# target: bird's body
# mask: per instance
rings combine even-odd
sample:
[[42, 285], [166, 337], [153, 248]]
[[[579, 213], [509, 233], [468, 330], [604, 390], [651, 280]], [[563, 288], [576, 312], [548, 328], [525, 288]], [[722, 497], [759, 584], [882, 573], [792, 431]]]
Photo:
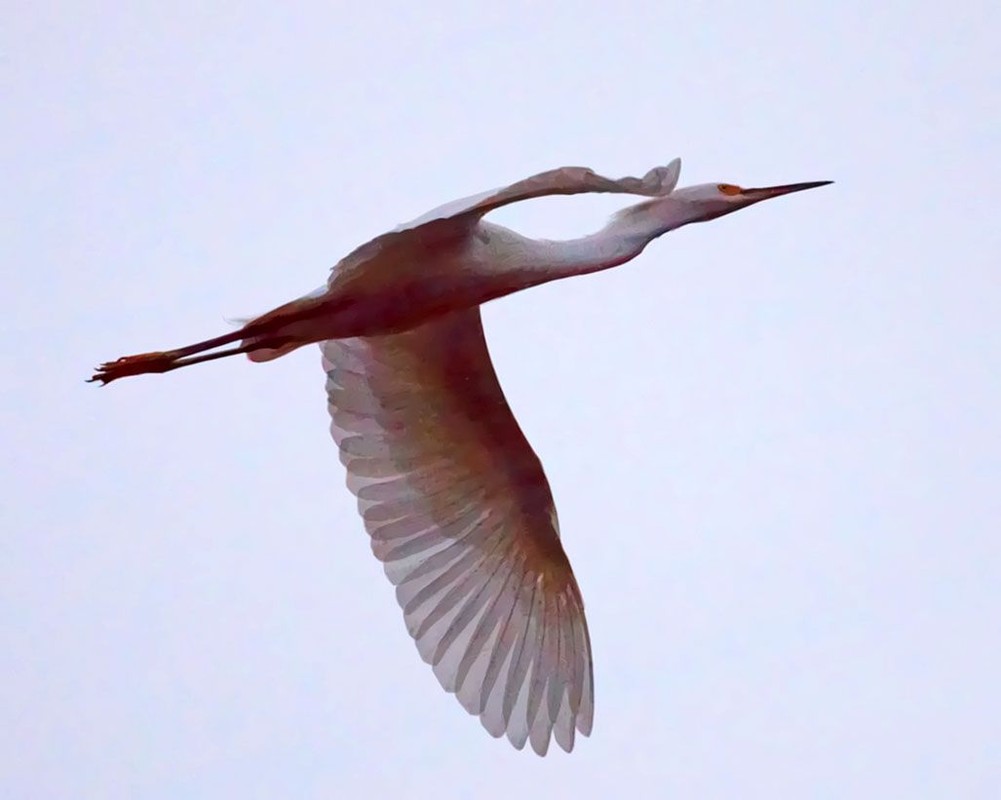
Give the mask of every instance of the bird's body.
[[[680, 164], [677, 160], [640, 178], [612, 180], [581, 168], [563, 168], [442, 207], [357, 248], [333, 269], [326, 287], [247, 322], [240, 330], [175, 350], [128, 357], [104, 364], [93, 378], [106, 383], [128, 375], [165, 371], [238, 353], [265, 362], [311, 342], [321, 342], [333, 433], [377, 557], [383, 561], [422, 657], [431, 664], [440, 682], [496, 737], [505, 734], [520, 749], [529, 739], [535, 752], [545, 754], [552, 735], [567, 752], [573, 747], [575, 730], [589, 734], [594, 710], [591, 653], [581, 594], [560, 541], [556, 511], [542, 467], [510, 411], [489, 359], [478, 307], [488, 301], [545, 282], [613, 267], [637, 256], [653, 238], [681, 225], [722, 215], [770, 197], [824, 184], [815, 183], [746, 190], [723, 183], [675, 190]], [[498, 206], [539, 196], [585, 192], [637, 194], [652, 198], [618, 213], [601, 232], [566, 242], [534, 241], [482, 218]], [[239, 341], [239, 346], [219, 351], [220, 346]]]
[[420, 242], [420, 258], [414, 258], [412, 245], [395, 241], [369, 251], [365, 248], [341, 261], [332, 271], [327, 285], [310, 296], [319, 300], [317, 316], [309, 321], [313, 324], [291, 331], [297, 339], [320, 340], [350, 336], [373, 336], [401, 332], [448, 311], [472, 307], [517, 290], [533, 252], [533, 242], [499, 226], [481, 221], [472, 236], [437, 235]]
[[[292, 336], [293, 341], [281, 354], [305, 343], [354, 336], [370, 336], [401, 332], [449, 311], [474, 307], [507, 294], [557, 279], [613, 266], [634, 258], [653, 237], [647, 230], [614, 220], [606, 230], [574, 240], [556, 242], [529, 238], [481, 218], [489, 210], [527, 197], [511, 190], [516, 186], [450, 203], [357, 248], [334, 267], [326, 286], [251, 323], [266, 321], [290, 313], [310, 315], [268, 335]], [[625, 179], [631, 191], [644, 194], [669, 192], [677, 178], [678, 164], [652, 170], [643, 180]], [[578, 180], [578, 191], [624, 191], [622, 181], [612, 182], [585, 170], [566, 168], [551, 172]], [[540, 176], [521, 183], [530, 184], [529, 195], [539, 195]], [[251, 356], [255, 361], [268, 359], [259, 349]]]

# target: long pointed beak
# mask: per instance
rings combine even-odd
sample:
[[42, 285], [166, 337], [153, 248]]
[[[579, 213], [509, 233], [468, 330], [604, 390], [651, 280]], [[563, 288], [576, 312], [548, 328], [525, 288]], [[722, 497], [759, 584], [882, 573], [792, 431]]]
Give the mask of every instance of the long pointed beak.
[[832, 181], [815, 181], [813, 182], [807, 182], [760, 188], [752, 188], [744, 189], [741, 194], [750, 200], [757, 201], [768, 199], [792, 193], [825, 186], [834, 182]]

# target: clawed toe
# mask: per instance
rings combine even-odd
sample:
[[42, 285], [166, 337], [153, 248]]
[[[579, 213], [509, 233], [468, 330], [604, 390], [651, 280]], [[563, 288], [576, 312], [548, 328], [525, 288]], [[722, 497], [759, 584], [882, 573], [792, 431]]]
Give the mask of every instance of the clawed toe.
[[151, 373], [160, 373], [168, 371], [176, 366], [176, 355], [170, 352], [154, 352], [149, 353], [122, 357], [114, 361], [106, 362], [100, 365], [95, 373], [87, 382], [100, 382], [105, 385], [119, 378], [135, 375]]

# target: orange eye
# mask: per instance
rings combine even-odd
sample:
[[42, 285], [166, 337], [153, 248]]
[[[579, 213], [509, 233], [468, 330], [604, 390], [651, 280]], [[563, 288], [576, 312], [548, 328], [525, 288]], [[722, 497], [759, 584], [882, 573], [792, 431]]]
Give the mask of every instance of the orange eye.
[[742, 193], [742, 189], [737, 186], [729, 184], [719, 184], [717, 188], [723, 194], [730, 196], [735, 196]]

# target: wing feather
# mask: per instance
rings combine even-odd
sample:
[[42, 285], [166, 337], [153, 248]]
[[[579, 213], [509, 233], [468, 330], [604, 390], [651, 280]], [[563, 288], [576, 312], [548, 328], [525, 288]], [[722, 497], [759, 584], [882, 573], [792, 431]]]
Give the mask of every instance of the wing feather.
[[[561, 543], [551, 493], [540, 464], [509, 409], [490, 362], [477, 308], [448, 315], [408, 332], [390, 336], [336, 340], [322, 344], [333, 433], [376, 556], [382, 561], [421, 657], [431, 665], [438, 680], [494, 736], [505, 735], [519, 749], [529, 741], [536, 753], [545, 754], [552, 736], [567, 752], [574, 746], [574, 730], [586, 735], [591, 727], [591, 655], [581, 596]], [[498, 195], [488, 202], [511, 202]]]
[[[342, 273], [347, 273], [394, 245], [411, 241], [415, 230], [419, 228], [422, 242], [429, 248], [433, 242], [464, 234], [489, 212], [508, 204], [546, 196], [591, 193], [629, 194], [650, 197], [665, 196], [673, 191], [679, 178], [681, 162], [676, 158], [666, 165], [653, 168], [641, 178], [631, 176], [615, 179], [599, 175], [589, 168], [569, 166], [546, 171], [509, 185], [450, 202], [434, 209], [358, 247], [334, 267], [330, 280]], [[380, 363], [377, 355], [371, 367]]]
[[648, 196], [663, 196], [674, 190], [680, 174], [680, 159], [675, 159], [667, 165], [652, 168], [642, 178], [630, 177], [614, 179], [599, 175], [589, 168], [568, 166], [549, 170], [500, 188], [450, 202], [432, 210], [410, 222], [396, 228], [393, 232], [402, 232], [434, 221], [464, 217], [477, 219], [504, 205], [545, 196], [587, 193], [615, 193]]

